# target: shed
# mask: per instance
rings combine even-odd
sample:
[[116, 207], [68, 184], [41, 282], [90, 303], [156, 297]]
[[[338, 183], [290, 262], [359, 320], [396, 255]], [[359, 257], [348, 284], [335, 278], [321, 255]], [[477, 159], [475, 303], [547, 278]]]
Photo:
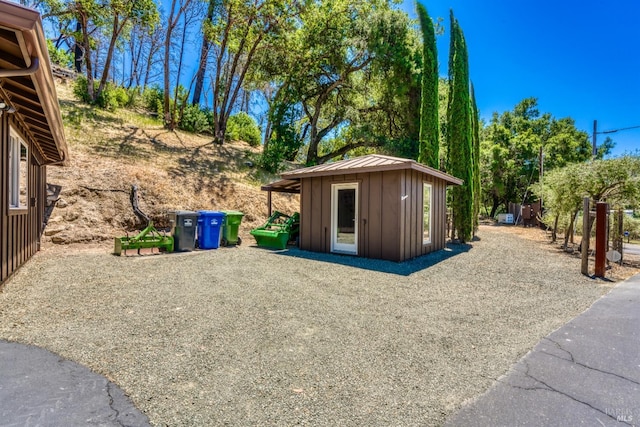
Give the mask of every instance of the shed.
[[460, 185], [464, 181], [409, 159], [373, 154], [351, 159], [295, 170], [282, 174], [282, 180], [262, 187], [266, 191], [300, 192], [300, 232], [299, 245], [301, 249], [317, 252], [329, 252], [396, 261], [402, 261], [443, 249], [446, 241], [446, 189], [448, 185]]
[[46, 188], [46, 166], [63, 163], [67, 157], [67, 148], [41, 19], [38, 12], [11, 2], [0, 0], [0, 285], [38, 250], [43, 227], [47, 195]]

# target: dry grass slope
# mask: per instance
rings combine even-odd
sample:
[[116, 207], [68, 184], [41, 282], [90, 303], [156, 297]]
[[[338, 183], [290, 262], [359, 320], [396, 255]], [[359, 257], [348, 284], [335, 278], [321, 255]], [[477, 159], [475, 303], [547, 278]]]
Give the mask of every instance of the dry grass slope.
[[[245, 215], [240, 233], [248, 238], [248, 231], [253, 227], [261, 224], [267, 217], [266, 193], [260, 191], [260, 185], [278, 178], [247, 165], [260, 151], [240, 141], [217, 146], [208, 137], [180, 132], [170, 132], [163, 128], [160, 122], [148, 116], [130, 111], [122, 110], [114, 113], [92, 108], [74, 99], [71, 85], [59, 84], [57, 88], [70, 152], [69, 166], [48, 168], [48, 183], [62, 186], [61, 194], [45, 230], [44, 245], [58, 244], [91, 243], [108, 246], [114, 237], [139, 229], [141, 224], [133, 212], [128, 198], [131, 185], [136, 184], [140, 190], [140, 207], [160, 227], [167, 226], [166, 212], [170, 210], [222, 210], [230, 209], [242, 211]], [[274, 208], [287, 213], [299, 210], [299, 196], [274, 194]]]

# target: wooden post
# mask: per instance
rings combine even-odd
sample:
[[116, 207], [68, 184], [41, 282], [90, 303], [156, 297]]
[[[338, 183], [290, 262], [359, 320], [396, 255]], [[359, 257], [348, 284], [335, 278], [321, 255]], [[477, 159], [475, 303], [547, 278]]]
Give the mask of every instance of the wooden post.
[[595, 276], [603, 278], [605, 277], [606, 258], [607, 236], [607, 217], [608, 203], [598, 202], [596, 208], [596, 243], [595, 266]]
[[589, 275], [589, 266], [588, 259], [590, 240], [589, 228], [590, 212], [590, 208], [589, 197], [583, 197], [583, 226], [581, 250], [582, 259], [581, 272], [584, 275]]
[[271, 217], [272, 213], [272, 191], [270, 190], [269, 189], [267, 194], [268, 198], [268, 202], [267, 200], [268, 208], [268, 217]]
[[623, 227], [624, 215], [623, 209], [622, 207], [618, 210], [617, 223], [618, 228], [617, 233], [617, 237], [618, 241], [617, 243], [618, 249], [621, 255], [619, 263], [621, 265], [623, 264], [624, 252], [624, 244], [623, 240], [624, 226]]

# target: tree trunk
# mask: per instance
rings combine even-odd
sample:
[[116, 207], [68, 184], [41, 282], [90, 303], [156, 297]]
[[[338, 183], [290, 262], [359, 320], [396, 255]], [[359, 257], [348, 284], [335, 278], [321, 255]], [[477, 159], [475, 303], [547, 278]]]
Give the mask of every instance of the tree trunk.
[[[176, 114], [176, 110], [178, 107], [178, 99], [182, 68], [184, 56], [184, 48], [188, 23], [185, 17], [184, 27], [183, 27], [180, 52], [179, 55], [179, 60], [175, 86], [174, 93], [174, 99], [173, 106], [171, 114], [176, 125], [179, 126], [181, 121], [182, 113], [183, 109], [181, 107], [181, 114], [179, 115]], [[188, 97], [188, 93], [186, 96]]]
[[557, 232], [559, 220], [559, 214], [556, 214], [554, 221], [554, 223], [552, 233], [552, 241], [554, 244], [557, 240]]
[[574, 240], [575, 230], [575, 224], [577, 220], [578, 211], [576, 211], [572, 219], [572, 225], [571, 229], [570, 242], [571, 244], [575, 244]]
[[87, 82], [87, 89], [88, 97], [91, 102], [95, 102], [96, 98], [94, 92], [94, 81], [90, 46], [90, 42], [88, 32], [88, 18], [84, 12], [80, 11], [81, 26], [82, 30], [83, 41], [84, 59], [86, 68]]
[[164, 123], [167, 128], [172, 131], [175, 129], [175, 125], [173, 117], [171, 113], [170, 96], [170, 64], [171, 42], [172, 34], [179, 17], [180, 16], [174, 17], [176, 0], [172, 0], [169, 19], [168, 19], [166, 35], [164, 45], [164, 58], [163, 69], [164, 73], [163, 84], [164, 95], [163, 103]]
[[570, 218], [570, 222], [568, 226], [568, 228], [565, 234], [564, 245], [563, 244], [565, 252], [568, 248], [568, 244], [571, 235], [572, 237], [574, 229], [575, 218], [578, 212], [577, 210], [572, 213], [572, 214]]
[[[203, 36], [201, 49], [198, 69], [196, 74], [196, 78], [192, 102], [193, 105], [198, 105], [200, 102], [204, 81], [207, 66], [208, 56], [210, 48], [210, 42], [203, 30]], [[214, 13], [216, 0], [209, 0], [209, 3], [207, 13], [207, 21], [212, 22]]]
[[109, 69], [111, 65], [113, 59], [113, 55], [117, 41], [122, 30], [127, 20], [125, 19], [120, 26], [119, 16], [115, 14], [113, 25], [112, 34], [107, 51], [107, 54], [105, 62], [101, 79], [99, 85], [97, 93], [95, 94], [96, 100], [103, 91], [106, 85], [109, 74]]
[[[82, 72], [82, 63], [84, 58], [82, 46], [82, 42], [76, 39], [74, 46], [74, 62], [75, 70], [78, 74]], [[76, 24], [76, 34], [82, 33], [82, 26], [79, 20]]]
[[494, 218], [498, 209], [500, 205], [500, 201], [498, 197], [494, 195], [492, 197], [492, 206], [490, 214], [491, 219], [492, 218]]

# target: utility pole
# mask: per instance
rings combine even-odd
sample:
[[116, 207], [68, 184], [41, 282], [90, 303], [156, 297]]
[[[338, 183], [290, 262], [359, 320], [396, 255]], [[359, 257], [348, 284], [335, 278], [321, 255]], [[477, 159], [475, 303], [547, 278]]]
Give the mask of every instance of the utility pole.
[[595, 158], [597, 154], [597, 145], [596, 141], [597, 129], [597, 120], [594, 120], [593, 128], [592, 141], [593, 152], [592, 153], [593, 157]]
[[[544, 170], [544, 157], [543, 146], [541, 146], [539, 152], [539, 182], [541, 186], [543, 184]], [[543, 205], [543, 198], [541, 195], [540, 200], [540, 212], [542, 215]]]

